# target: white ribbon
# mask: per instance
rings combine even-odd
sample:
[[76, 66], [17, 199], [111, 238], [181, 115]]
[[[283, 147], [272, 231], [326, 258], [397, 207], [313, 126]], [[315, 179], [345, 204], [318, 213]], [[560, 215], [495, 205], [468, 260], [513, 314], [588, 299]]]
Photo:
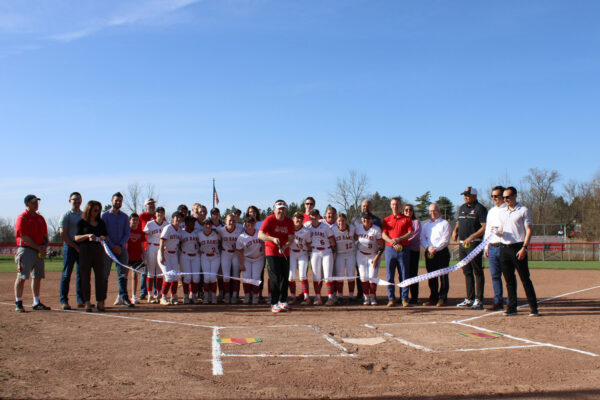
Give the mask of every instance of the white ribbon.
[[[447, 267], [411, 278], [404, 280], [396, 286], [402, 287], [406, 287], [418, 282], [434, 278], [448, 274], [462, 268], [466, 265], [482, 251], [491, 239], [493, 235], [489, 235], [486, 239], [471, 251], [465, 258], [455, 265]], [[497, 230], [495, 227], [491, 228], [491, 233], [495, 234]]]
[[[103, 246], [106, 253], [116, 264], [140, 274], [143, 272], [139, 270], [126, 265], [120, 262], [113, 253], [108, 246], [105, 241], [100, 241]], [[210, 274], [239, 281], [252, 285], [259, 286], [263, 281], [253, 279], [234, 277], [230, 276], [226, 276], [219, 274]], [[191, 273], [168, 271], [167, 273], [159, 274], [155, 275], [158, 277], [163, 276], [172, 276], [195, 275], [209, 275], [210, 273], [205, 272]], [[159, 265], [163, 271], [167, 270], [165, 265], [160, 262], [160, 260], [157, 260]]]

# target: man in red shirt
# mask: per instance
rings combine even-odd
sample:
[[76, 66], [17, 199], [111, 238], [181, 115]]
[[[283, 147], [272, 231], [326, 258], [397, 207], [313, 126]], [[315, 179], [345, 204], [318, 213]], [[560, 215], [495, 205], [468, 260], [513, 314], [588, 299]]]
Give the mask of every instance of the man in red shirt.
[[[140, 213], [139, 217], [140, 225], [142, 232], [148, 222], [156, 218], [156, 203], [153, 198], [149, 198], [144, 201], [145, 211]], [[143, 272], [141, 275], [140, 290], [140, 300], [145, 300], [147, 295], [147, 273]], [[144, 254], [147, 250], [148, 242], [145, 234], [143, 240], [143, 244]]]
[[17, 277], [15, 282], [16, 312], [25, 312], [22, 303], [22, 298], [25, 280], [32, 274], [32, 281], [31, 285], [33, 296], [33, 310], [50, 310], [50, 308], [41, 303], [39, 297], [40, 293], [41, 281], [45, 276], [45, 266], [44, 262], [48, 241], [47, 226], [45, 220], [41, 215], [37, 213], [39, 206], [39, 198], [31, 194], [25, 197], [24, 202], [26, 206], [26, 211], [20, 214], [17, 218], [15, 224], [15, 232], [18, 249], [15, 258], [17, 265]]
[[[411, 236], [413, 231], [412, 220], [401, 212], [401, 200], [397, 197], [393, 197], [390, 204], [392, 214], [385, 218], [382, 225], [382, 237], [386, 243], [385, 254], [385, 258], [387, 269], [387, 280], [394, 285], [395, 272], [398, 268], [399, 278], [401, 280], [408, 278], [409, 257], [408, 240]], [[388, 307], [394, 306], [395, 302], [395, 286], [391, 284], [388, 288]], [[408, 299], [409, 287], [401, 288], [401, 295], [402, 305], [406, 308], [409, 304]]]
[[294, 240], [295, 228], [292, 219], [286, 216], [287, 204], [282, 200], [277, 200], [273, 208], [275, 213], [267, 217], [262, 224], [257, 237], [265, 242], [265, 253], [267, 261], [269, 280], [270, 278], [271, 302], [271, 311], [277, 313], [290, 310], [287, 301], [289, 268], [289, 244]]

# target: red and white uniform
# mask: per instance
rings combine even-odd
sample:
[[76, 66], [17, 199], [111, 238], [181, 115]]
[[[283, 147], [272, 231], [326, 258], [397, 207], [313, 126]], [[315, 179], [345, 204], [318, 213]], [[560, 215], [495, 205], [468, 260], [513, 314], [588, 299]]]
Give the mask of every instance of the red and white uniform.
[[160, 265], [166, 282], [177, 282], [179, 277], [178, 274], [178, 266], [179, 260], [178, 253], [181, 237], [180, 233], [181, 229], [176, 229], [171, 223], [162, 229], [160, 239], [165, 241], [165, 251], [164, 249], [165, 265]]
[[366, 282], [373, 278], [377, 278], [377, 270], [373, 264], [373, 261], [379, 249], [378, 241], [382, 238], [380, 228], [374, 225], [369, 229], [365, 231], [364, 226], [361, 224], [355, 227], [355, 233], [358, 239], [357, 244], [356, 260], [358, 265], [361, 282]]
[[332, 229], [337, 248], [335, 264], [335, 278], [344, 278], [354, 276], [356, 265], [356, 252], [354, 240], [355, 227], [350, 225], [347, 226], [346, 230], [341, 231], [336, 224]]
[[313, 271], [313, 278], [314, 282], [319, 282], [324, 279], [327, 282], [331, 282], [331, 278], [333, 274], [333, 255], [330, 243], [329, 238], [333, 237], [333, 233], [330, 227], [323, 221], [316, 227], [311, 225], [307, 228], [311, 235], [311, 242], [312, 248], [311, 259], [311, 263]]
[[184, 274], [182, 277], [183, 283], [200, 283], [200, 271], [201, 273], [200, 257], [198, 239], [198, 233], [194, 231], [190, 233], [183, 229], [181, 229], [181, 250], [180, 261], [181, 269]]
[[[265, 263], [264, 246], [264, 242], [258, 238], [258, 230], [255, 230], [254, 235], [250, 235], [246, 232], [241, 233], [236, 242], [236, 250], [242, 250], [243, 254], [245, 271], [243, 273], [244, 278], [249, 279], [260, 280], [262, 271]], [[252, 289], [258, 296], [258, 287]]]
[[217, 228], [218, 235], [221, 241], [222, 250], [221, 255], [221, 266], [224, 282], [229, 282], [231, 277], [240, 277], [240, 267], [238, 259], [235, 252], [237, 240], [243, 230], [242, 226], [238, 225], [234, 227], [233, 232], [229, 232], [225, 226]]
[[201, 263], [202, 271], [205, 276], [205, 283], [211, 283], [216, 282], [216, 275], [218, 271], [220, 263], [219, 244], [219, 238], [217, 233], [213, 230], [208, 236], [202, 231], [198, 233], [198, 238], [201, 254]]
[[158, 256], [160, 244], [160, 236], [162, 231], [169, 223], [165, 220], [163, 220], [162, 224], [158, 224], [156, 220], [152, 220], [147, 223], [143, 229], [143, 231], [146, 235], [147, 248], [146, 253], [147, 275], [150, 279], [156, 276], [161, 272], [158, 263]]
[[302, 281], [307, 279], [308, 258], [307, 245], [310, 245], [312, 241], [311, 233], [307, 228], [303, 227], [302, 228], [294, 232], [294, 239], [290, 246], [290, 266], [289, 281], [292, 282], [296, 280], [296, 270], [298, 270], [300, 280]]

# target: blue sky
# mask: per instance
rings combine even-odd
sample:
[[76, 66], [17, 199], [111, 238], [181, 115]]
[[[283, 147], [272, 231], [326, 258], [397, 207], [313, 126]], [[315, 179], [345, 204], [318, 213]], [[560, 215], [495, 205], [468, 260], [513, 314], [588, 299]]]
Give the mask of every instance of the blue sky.
[[14, 218], [23, 208], [22, 198], [29, 192], [42, 197], [41, 212], [48, 217], [63, 213], [70, 191], [79, 190], [85, 198], [107, 202], [114, 191], [124, 191], [130, 182], [153, 183], [169, 211], [181, 203], [210, 203], [212, 178], [216, 178], [221, 207], [269, 206], [278, 198], [299, 202], [309, 193], [324, 208], [337, 179], [353, 169], [369, 176], [369, 191], [413, 199], [430, 189], [434, 199], [443, 195], [460, 204], [462, 191], [468, 184], [484, 190], [506, 175], [517, 187], [529, 168], [555, 169], [562, 175], [561, 183], [589, 180], [600, 168], [597, 160], [600, 89], [600, 29], [597, 23], [600, 4], [594, 1], [359, 1], [215, 0], [59, 1], [0, 1], [0, 129], [4, 151], [0, 179], [0, 216]]

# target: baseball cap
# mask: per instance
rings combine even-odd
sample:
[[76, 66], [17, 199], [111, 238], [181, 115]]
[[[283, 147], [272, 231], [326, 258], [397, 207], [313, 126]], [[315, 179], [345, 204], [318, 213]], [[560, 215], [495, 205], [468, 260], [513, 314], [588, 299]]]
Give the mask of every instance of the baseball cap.
[[144, 205], [147, 205], [151, 203], [155, 203], [155, 200], [153, 198], [149, 198], [145, 200]]
[[158, 207], [156, 210], [157, 213], [162, 212], [164, 213], [165, 211], [164, 207]]
[[460, 194], [463, 195], [477, 195], [477, 191], [476, 188], [472, 187], [473, 186], [468, 186], [465, 190], [465, 191]]
[[278, 200], [275, 204], [274, 208], [277, 209], [283, 208], [287, 208], [288, 207], [286, 202], [282, 200]]
[[360, 214], [361, 218], [370, 218], [368, 219], [372, 218], [372, 214], [368, 212], [363, 212]]
[[316, 216], [320, 215], [320, 213], [318, 209], [312, 209], [309, 213], [309, 215], [313, 216], [314, 215], [318, 215]]
[[294, 213], [293, 218], [299, 218], [303, 219], [304, 218], [304, 214], [301, 212], [298, 211]]
[[27, 204], [32, 201], [36, 200], [42, 200], [36, 196], [32, 194], [28, 194], [24, 199], [24, 203]]

